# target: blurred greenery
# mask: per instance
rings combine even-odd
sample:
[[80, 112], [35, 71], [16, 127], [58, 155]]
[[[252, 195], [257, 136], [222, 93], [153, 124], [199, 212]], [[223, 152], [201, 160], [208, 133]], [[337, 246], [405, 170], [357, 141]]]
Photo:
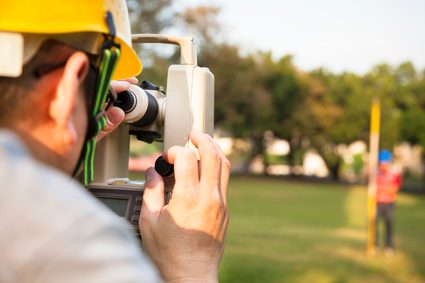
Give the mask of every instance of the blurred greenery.
[[287, 163], [287, 156], [283, 155], [274, 155], [268, 154], [267, 157], [269, 164], [269, 165], [278, 164], [282, 164]]
[[425, 216], [425, 198], [421, 195], [400, 194], [396, 209], [396, 221], [395, 234], [396, 254], [389, 258], [380, 253], [375, 257], [367, 257], [365, 253], [366, 239], [365, 221], [366, 217], [366, 188], [329, 184], [317, 184], [286, 181], [277, 179], [234, 177], [231, 181], [228, 193], [228, 201], [230, 213], [230, 222], [226, 249], [220, 271], [220, 282], [244, 283], [253, 282], [316, 282], [374, 282], [425, 282], [425, 249], [423, 245], [425, 234], [423, 227]]
[[[243, 156], [241, 171], [248, 172], [249, 164], [256, 158], [260, 157], [265, 165], [264, 174], [270, 162], [266, 153], [265, 140], [266, 133], [272, 132], [274, 136], [288, 141], [291, 149], [285, 161], [293, 169], [307, 150], [313, 150], [322, 156], [333, 179], [339, 179], [343, 162], [337, 146], [361, 140], [367, 143], [369, 138], [369, 123], [371, 100], [376, 97], [380, 98], [382, 108], [381, 147], [391, 149], [395, 144], [405, 141], [413, 145], [425, 146], [425, 70], [417, 70], [412, 63], [407, 62], [394, 66], [383, 63], [375, 66], [368, 72], [362, 75], [346, 72], [336, 74], [322, 68], [307, 72], [296, 67], [290, 54], [277, 58], [271, 52], [261, 51], [241, 52], [242, 48], [225, 40], [221, 32], [223, 25], [220, 21], [220, 7], [208, 4], [190, 7], [183, 11], [175, 12], [172, 0], [154, 1], [150, 0], [136, 1], [129, 0], [133, 31], [155, 33], [172, 26], [195, 36], [198, 52], [199, 65], [209, 67], [215, 76], [215, 127], [227, 132], [233, 137], [249, 140], [251, 147]], [[177, 51], [170, 56], [145, 50], [140, 53], [146, 67], [141, 78], [164, 84], [167, 66], [176, 60]]]
[[130, 139], [130, 156], [132, 157], [147, 156], [151, 156], [161, 151], [162, 147], [162, 144], [157, 142], [151, 143], [153, 144], [148, 144], [144, 142], [139, 141], [135, 136], [131, 136]]

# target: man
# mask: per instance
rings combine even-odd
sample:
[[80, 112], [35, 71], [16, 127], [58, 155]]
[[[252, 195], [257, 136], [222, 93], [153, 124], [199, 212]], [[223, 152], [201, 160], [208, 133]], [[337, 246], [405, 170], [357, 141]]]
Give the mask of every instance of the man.
[[[131, 46], [128, 14], [125, 1], [101, 0], [87, 0], [59, 1], [38, 0], [34, 1], [3, 1], [0, 8], [0, 254], [0, 282], [160, 282], [216, 282], [218, 265], [222, 255], [227, 224], [226, 195], [230, 165], [218, 147], [209, 136], [194, 132], [191, 136], [192, 143], [199, 149], [200, 167], [195, 152], [182, 147], [173, 147], [163, 155], [174, 167], [176, 180], [172, 199], [168, 205], [164, 205], [164, 185], [161, 177], [151, 168], [146, 173], [146, 182], [140, 222], [144, 248], [150, 260], [143, 255], [131, 233], [131, 227], [94, 198], [82, 187], [70, 178], [83, 161], [88, 181], [92, 176], [90, 158], [97, 134], [103, 135], [123, 120], [123, 113], [113, 106], [104, 114], [107, 91], [112, 73], [115, 79], [129, 78], [140, 73], [141, 65]], [[115, 90], [125, 90], [134, 79], [113, 82]]]
[[387, 150], [381, 150], [379, 153], [379, 161], [377, 179], [377, 213], [376, 236], [376, 245], [379, 249], [379, 224], [383, 219], [385, 226], [385, 254], [390, 255], [394, 254], [393, 235], [394, 207], [396, 200], [398, 191], [401, 185], [401, 176], [391, 168], [392, 158], [391, 152]]

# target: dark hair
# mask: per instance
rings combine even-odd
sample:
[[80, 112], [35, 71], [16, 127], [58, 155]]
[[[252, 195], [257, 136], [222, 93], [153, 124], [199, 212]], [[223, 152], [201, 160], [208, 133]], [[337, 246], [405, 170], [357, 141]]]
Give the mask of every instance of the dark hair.
[[[37, 53], [23, 68], [23, 72], [20, 77], [15, 78], [5, 77], [0, 77], [0, 126], [4, 126], [18, 119], [28, 118], [33, 112], [33, 108], [37, 106], [37, 94], [35, 90], [36, 83], [40, 78], [39, 69], [48, 66], [53, 66], [60, 67], [64, 65], [69, 58], [76, 50], [60, 42], [53, 40], [47, 40], [42, 45]], [[89, 103], [93, 94], [95, 81], [95, 72], [91, 69], [83, 84], [83, 89]]]

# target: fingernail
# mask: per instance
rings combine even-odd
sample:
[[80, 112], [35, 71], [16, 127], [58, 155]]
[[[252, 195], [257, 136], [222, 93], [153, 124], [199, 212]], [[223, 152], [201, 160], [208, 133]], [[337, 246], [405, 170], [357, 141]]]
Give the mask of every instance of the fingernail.
[[123, 88], [124, 89], [128, 89], [130, 87], [130, 83], [126, 81], [114, 81], [113, 84], [115, 87]]
[[145, 173], [146, 180], [153, 178], [153, 168], [148, 168]]
[[136, 77], [131, 77], [129, 80], [130, 83], [134, 84], [138, 84], [139, 82], [138, 78]]
[[144, 188], [147, 189], [148, 189], [152, 188], [152, 184], [151, 183], [153, 182], [154, 178], [154, 176], [151, 168], [150, 168], [145, 171], [145, 184]]

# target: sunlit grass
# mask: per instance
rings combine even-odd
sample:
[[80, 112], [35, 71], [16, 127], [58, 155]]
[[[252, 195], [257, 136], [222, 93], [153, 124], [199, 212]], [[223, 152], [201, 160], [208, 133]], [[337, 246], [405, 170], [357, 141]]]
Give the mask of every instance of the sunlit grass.
[[382, 254], [372, 258], [365, 256], [366, 233], [365, 229], [366, 209], [366, 189], [359, 187], [351, 188], [347, 186], [291, 182], [285, 181], [250, 178], [232, 178], [229, 190], [229, 205], [231, 216], [226, 250], [220, 272], [220, 282], [377, 282], [425, 282], [425, 247], [423, 243], [425, 236], [425, 198], [412, 195], [401, 194], [396, 209], [396, 254], [392, 257], [386, 257]]
[[[337, 283], [384, 283], [425, 282], [425, 196], [400, 194], [396, 209], [396, 254], [389, 258], [381, 253], [374, 257], [367, 257], [365, 252], [366, 238], [366, 191], [364, 187], [293, 182], [274, 179], [233, 177], [229, 187], [228, 200], [231, 216], [226, 249], [220, 270], [220, 283], [254, 282]], [[133, 174], [132, 177], [143, 178], [143, 174]]]

